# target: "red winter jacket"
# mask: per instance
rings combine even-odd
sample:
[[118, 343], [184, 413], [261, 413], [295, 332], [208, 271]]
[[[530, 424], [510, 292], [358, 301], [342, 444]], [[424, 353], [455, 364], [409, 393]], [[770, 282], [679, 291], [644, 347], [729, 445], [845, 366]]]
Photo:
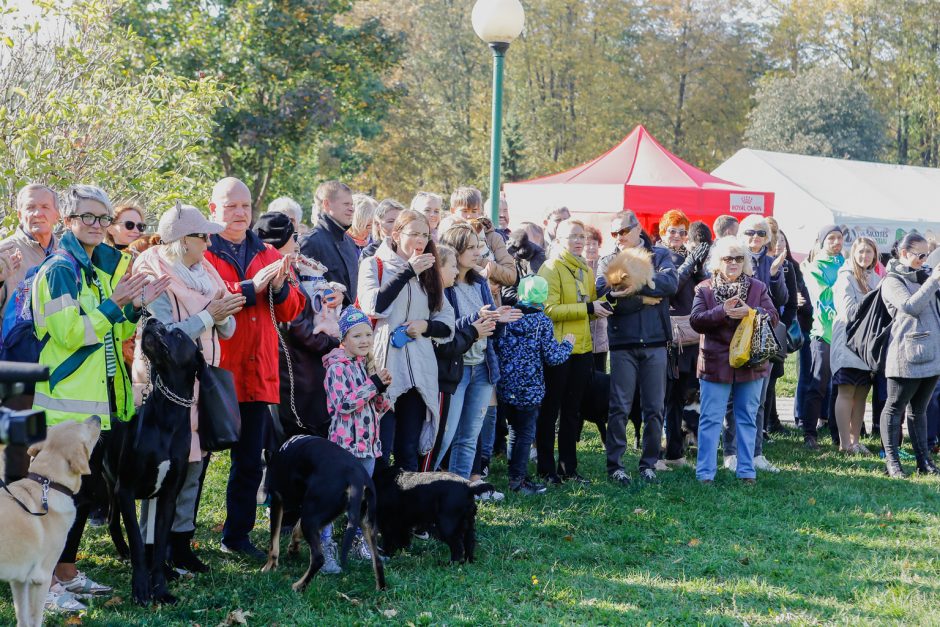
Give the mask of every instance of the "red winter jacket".
[[[216, 269], [230, 291], [246, 296], [246, 306], [235, 315], [236, 327], [232, 339], [220, 341], [222, 354], [220, 366], [233, 372], [239, 402], [263, 402], [277, 404], [279, 400], [279, 374], [278, 341], [274, 325], [271, 319], [268, 291], [256, 295], [251, 279], [264, 267], [282, 258], [278, 251], [260, 240], [255, 233], [248, 231], [246, 240], [248, 248], [248, 267], [246, 271], [239, 267], [228, 246], [219, 235], [212, 235], [206, 258]], [[302, 311], [305, 299], [301, 292], [285, 281], [284, 288], [274, 296], [275, 314], [278, 322], [290, 322]]]

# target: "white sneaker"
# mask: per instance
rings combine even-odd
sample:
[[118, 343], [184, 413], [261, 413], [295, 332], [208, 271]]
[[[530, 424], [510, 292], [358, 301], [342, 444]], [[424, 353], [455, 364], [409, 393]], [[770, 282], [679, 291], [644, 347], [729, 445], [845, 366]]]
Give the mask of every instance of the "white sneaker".
[[[475, 499], [482, 501], [489, 501], [498, 502], [504, 500], [505, 496], [504, 493], [494, 490], [490, 490], [479, 495], [475, 495]], [[471, 483], [471, 487], [478, 484], [482, 482], [482, 480]]]
[[113, 591], [112, 587], [92, 581], [83, 571], [77, 571], [76, 575], [73, 579], [65, 581], [55, 578], [56, 584], [61, 586], [65, 592], [69, 592], [79, 599], [88, 598], [95, 596], [103, 596], [110, 595]]
[[737, 460], [736, 455], [729, 455], [725, 456], [723, 464], [725, 468], [732, 472], [736, 472], [737, 466]]
[[360, 560], [367, 561], [372, 561], [372, 554], [367, 544], [362, 537], [357, 537], [353, 546], [353, 557]]
[[758, 470], [773, 473], [779, 473], [780, 469], [767, 460], [763, 454], [754, 458], [753, 462], [753, 466]]
[[337, 560], [337, 547], [336, 543], [331, 541], [330, 543], [322, 545], [325, 561], [319, 572], [325, 574], [338, 574], [342, 573], [342, 569]]
[[77, 599], [75, 595], [65, 590], [63, 586], [59, 583], [55, 583], [48, 591], [44, 603], [44, 612], [56, 614], [69, 614], [87, 611], [87, 607]]

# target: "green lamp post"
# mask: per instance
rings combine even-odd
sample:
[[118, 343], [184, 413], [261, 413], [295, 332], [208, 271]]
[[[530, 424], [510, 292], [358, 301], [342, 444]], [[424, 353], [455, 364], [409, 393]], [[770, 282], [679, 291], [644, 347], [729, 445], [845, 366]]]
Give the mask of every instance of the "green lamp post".
[[495, 226], [499, 224], [500, 172], [503, 75], [504, 56], [510, 45], [522, 32], [525, 22], [525, 15], [523, 7], [519, 0], [478, 0], [473, 8], [471, 17], [474, 30], [479, 37], [490, 46], [494, 56], [493, 79], [491, 160], [490, 175], [490, 192], [491, 218]]

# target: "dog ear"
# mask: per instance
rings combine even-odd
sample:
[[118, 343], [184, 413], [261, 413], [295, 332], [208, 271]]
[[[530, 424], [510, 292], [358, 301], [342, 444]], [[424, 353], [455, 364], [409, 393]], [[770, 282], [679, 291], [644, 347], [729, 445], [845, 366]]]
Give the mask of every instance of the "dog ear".
[[38, 454], [45, 446], [45, 440], [34, 443], [30, 446], [27, 451], [28, 455], [32, 458], [35, 458]]
[[90, 455], [87, 448], [83, 443], [81, 450], [73, 449], [70, 453], [67, 460], [72, 471], [77, 474], [82, 475], [89, 475], [91, 472], [88, 459]]

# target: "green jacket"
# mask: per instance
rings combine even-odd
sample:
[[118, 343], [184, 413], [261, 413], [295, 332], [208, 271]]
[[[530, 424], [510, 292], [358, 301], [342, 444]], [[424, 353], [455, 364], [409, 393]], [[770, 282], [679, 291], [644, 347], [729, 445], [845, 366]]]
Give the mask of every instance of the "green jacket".
[[593, 272], [580, 257], [576, 257], [566, 250], [559, 255], [554, 256], [543, 264], [539, 270], [538, 275], [546, 279], [549, 289], [548, 296], [544, 304], [544, 311], [554, 324], [554, 333], [556, 340], [560, 341], [567, 333], [572, 333], [576, 338], [572, 354], [592, 353], [592, 341], [590, 327], [591, 317], [588, 313], [588, 304], [597, 300], [597, 296]]
[[844, 257], [840, 254], [830, 256], [823, 252], [819, 252], [812, 262], [804, 262], [804, 278], [813, 306], [813, 322], [811, 330], [811, 337], [821, 339], [831, 345], [833, 323], [836, 316], [833, 288], [838, 277], [838, 272], [844, 262]]
[[[112, 418], [127, 422], [134, 414], [132, 387], [122, 357], [121, 343], [134, 335], [139, 315], [130, 304], [122, 310], [109, 300], [114, 288], [129, 267], [130, 257], [105, 244], [96, 247], [90, 259], [79, 241], [69, 232], [60, 241], [60, 249], [42, 264], [33, 282], [31, 304], [36, 334], [41, 344], [39, 363], [49, 367], [50, 380], [36, 384], [34, 408], [44, 410], [49, 427], [68, 420], [81, 421], [92, 415], [100, 416], [103, 431], [109, 429]], [[108, 378], [105, 340], [111, 331], [113, 376]], [[81, 276], [76, 276], [73, 263], [61, 250], [70, 254], [78, 263]], [[109, 389], [113, 390], [113, 407], [109, 397]], [[95, 284], [94, 277], [99, 281], [100, 291]]]

